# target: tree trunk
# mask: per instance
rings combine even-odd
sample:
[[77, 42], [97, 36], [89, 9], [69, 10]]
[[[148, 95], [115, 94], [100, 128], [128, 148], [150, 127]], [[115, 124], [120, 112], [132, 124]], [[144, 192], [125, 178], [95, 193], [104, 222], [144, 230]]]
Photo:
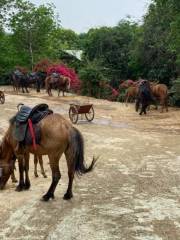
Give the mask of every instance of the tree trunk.
[[31, 68], [33, 72], [34, 61], [33, 52], [31, 40], [29, 44], [29, 48], [31, 59]]

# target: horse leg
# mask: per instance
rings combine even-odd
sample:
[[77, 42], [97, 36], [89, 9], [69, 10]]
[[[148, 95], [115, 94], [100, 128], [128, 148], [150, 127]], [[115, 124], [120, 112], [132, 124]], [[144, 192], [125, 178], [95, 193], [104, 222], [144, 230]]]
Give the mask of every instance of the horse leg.
[[14, 169], [11, 174], [11, 179], [13, 183], [14, 183], [18, 182], [15, 176], [14, 171]]
[[140, 115], [142, 115], [143, 111], [146, 115], [145, 110], [145, 106], [142, 102], [141, 110], [139, 114]]
[[138, 97], [135, 102], [135, 108], [136, 112], [138, 112], [140, 105], [140, 101]]
[[71, 154], [69, 148], [65, 153], [67, 164], [68, 170], [68, 174], [69, 180], [68, 187], [66, 193], [65, 193], [63, 198], [64, 200], [68, 200], [72, 198], [73, 197], [72, 188], [74, 176], [75, 171], [75, 167], [74, 164], [71, 159]]
[[25, 93], [24, 88], [22, 85], [22, 93]]
[[160, 102], [161, 108], [160, 112], [163, 113], [164, 106], [165, 104], [164, 99], [160, 99]]
[[15, 166], [13, 166], [13, 169], [11, 175], [11, 179], [13, 183], [14, 183], [18, 182], [15, 176], [14, 172]]
[[143, 111], [146, 116], [146, 109], [148, 108], [148, 104], [147, 103], [144, 107]]
[[54, 192], [59, 181], [61, 177], [61, 174], [59, 168], [59, 160], [61, 156], [62, 155], [53, 156], [55, 155], [49, 155], [50, 165], [52, 173], [52, 181], [48, 191], [42, 198], [43, 201], [48, 201], [50, 198], [54, 199]]
[[51, 88], [48, 88], [47, 91], [49, 96], [52, 96]]
[[14, 171], [16, 169], [15, 166], [16, 157], [14, 154], [12, 161], [13, 159], [13, 165], [12, 169], [11, 178], [12, 182], [14, 183], [18, 182], [15, 176]]
[[29, 93], [29, 91], [27, 87], [25, 87], [26, 93]]
[[18, 161], [19, 173], [19, 183], [17, 187], [16, 186], [16, 191], [22, 191], [25, 185], [24, 180], [24, 160], [23, 156], [19, 156], [21, 157], [18, 157]]
[[25, 82], [24, 87], [26, 91], [26, 93], [29, 93], [28, 86], [27, 82], [26, 84]]
[[30, 188], [30, 181], [28, 171], [29, 173], [29, 160], [30, 154], [29, 153], [25, 153], [24, 155], [25, 165], [25, 184], [24, 189], [27, 190]]
[[37, 165], [38, 161], [37, 155], [34, 155], [34, 173], [35, 177], [38, 177], [37, 169]]
[[129, 94], [130, 93], [126, 92], [124, 100], [125, 105], [128, 106]]
[[168, 97], [166, 97], [165, 102], [165, 107], [167, 113], [168, 111]]
[[40, 79], [37, 79], [36, 84], [37, 86], [36, 91], [39, 92], [40, 92], [40, 87], [41, 83]]
[[46, 177], [47, 179], [47, 174], [46, 176], [43, 165], [43, 161], [42, 156], [38, 156], [39, 163], [41, 168], [41, 173], [45, 179]]

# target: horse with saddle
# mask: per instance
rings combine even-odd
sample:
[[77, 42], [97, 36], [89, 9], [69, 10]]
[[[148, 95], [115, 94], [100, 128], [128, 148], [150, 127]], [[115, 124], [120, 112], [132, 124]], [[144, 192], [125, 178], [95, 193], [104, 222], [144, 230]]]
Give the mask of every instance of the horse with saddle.
[[44, 86], [44, 82], [46, 75], [45, 73], [41, 72], [37, 72], [27, 73], [23, 72], [18, 69], [16, 69], [11, 75], [10, 77], [12, 85], [13, 85], [14, 91], [18, 92], [21, 87], [22, 89], [23, 94], [26, 90], [26, 93], [28, 93], [28, 87], [31, 85], [35, 85], [37, 93], [38, 92], [40, 92], [40, 88]]
[[52, 94], [51, 90], [53, 89], [57, 89], [58, 91], [58, 96], [60, 95], [60, 91], [62, 91], [64, 97], [64, 92], [65, 92], [69, 91], [70, 87], [70, 78], [59, 73], [55, 72], [52, 72], [54, 73], [50, 73], [52, 74], [48, 76], [45, 80], [45, 84], [47, 92], [49, 96], [52, 96]]
[[84, 157], [84, 140], [80, 132], [67, 120], [59, 114], [55, 114], [46, 104], [42, 104], [38, 105], [33, 108], [27, 107], [29, 106], [19, 105], [19, 110], [15, 116], [10, 119], [9, 127], [4, 136], [1, 144], [0, 145], [0, 189], [3, 189], [13, 170], [13, 163], [14, 155], [18, 158], [19, 170], [19, 183], [16, 189], [18, 191], [30, 188], [29, 167], [30, 153], [34, 154], [38, 156], [48, 155], [50, 167], [52, 172], [52, 182], [46, 194], [42, 198], [43, 201], [47, 201], [54, 198], [54, 192], [61, 177], [59, 166], [59, 160], [64, 152], [67, 164], [69, 181], [66, 193], [65, 192], [64, 199], [67, 200], [73, 197], [72, 188], [74, 176], [75, 174], [80, 175], [90, 172], [93, 168], [97, 159], [93, 158], [89, 166], [86, 165]]

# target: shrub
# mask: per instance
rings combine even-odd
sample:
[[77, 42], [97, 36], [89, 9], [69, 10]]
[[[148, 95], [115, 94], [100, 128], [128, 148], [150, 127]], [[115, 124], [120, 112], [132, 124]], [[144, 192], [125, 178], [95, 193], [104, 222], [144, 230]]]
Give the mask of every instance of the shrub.
[[170, 105], [180, 106], [180, 78], [176, 79], [178, 80], [173, 81], [173, 84], [170, 90]]

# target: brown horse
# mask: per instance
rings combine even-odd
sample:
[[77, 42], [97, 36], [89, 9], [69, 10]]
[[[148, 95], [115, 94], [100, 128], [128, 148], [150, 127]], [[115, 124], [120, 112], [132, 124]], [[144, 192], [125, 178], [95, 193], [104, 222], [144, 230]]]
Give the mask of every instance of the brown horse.
[[166, 85], [164, 84], [151, 84], [151, 86], [152, 92], [155, 98], [159, 101], [161, 106], [163, 107], [161, 107], [161, 111], [162, 113], [165, 107], [166, 111], [168, 111], [168, 89]]
[[138, 93], [138, 86], [132, 86], [128, 88], [126, 92], [124, 101], [127, 107], [127, 104], [130, 98], [131, 99], [135, 100], [135, 99]]
[[[41, 140], [35, 151], [33, 146], [21, 146], [13, 137], [13, 133], [15, 126], [15, 117], [10, 120], [10, 125], [3, 139], [2, 143], [0, 147], [0, 167], [1, 171], [0, 180], [0, 187], [2, 190], [10, 176], [12, 169], [12, 157], [14, 152], [18, 158], [20, 178], [19, 183], [16, 189], [20, 191], [24, 189], [29, 189], [30, 185], [29, 174], [28, 176], [29, 166], [29, 154], [32, 153], [40, 156], [44, 155], [48, 155], [51, 169], [52, 173], [52, 182], [49, 189], [45, 195], [43, 196], [42, 200], [47, 201], [51, 198], [54, 198], [54, 192], [59, 181], [61, 177], [59, 166], [59, 160], [64, 152], [66, 158], [68, 170], [69, 182], [67, 190], [64, 196], [64, 199], [69, 199], [73, 197], [72, 188], [74, 176], [75, 173], [81, 175], [91, 171], [92, 171], [96, 161], [95, 157], [88, 168], [84, 162], [84, 142], [83, 138], [81, 134], [77, 129], [73, 127], [69, 121], [65, 119], [59, 114], [51, 114], [44, 118], [38, 123], [41, 129]], [[24, 178], [24, 171], [25, 173], [25, 181]]]
[[62, 75], [59, 75], [53, 76], [53, 74], [49, 76], [45, 79], [45, 85], [47, 92], [49, 96], [52, 96], [51, 88], [52, 89], [54, 88], [58, 90], [58, 96], [60, 95], [60, 91], [62, 91], [63, 92], [63, 96], [64, 96], [64, 92], [66, 92], [70, 89], [70, 78]]

